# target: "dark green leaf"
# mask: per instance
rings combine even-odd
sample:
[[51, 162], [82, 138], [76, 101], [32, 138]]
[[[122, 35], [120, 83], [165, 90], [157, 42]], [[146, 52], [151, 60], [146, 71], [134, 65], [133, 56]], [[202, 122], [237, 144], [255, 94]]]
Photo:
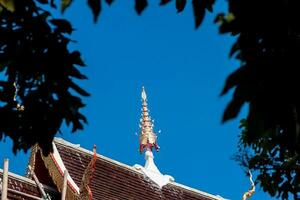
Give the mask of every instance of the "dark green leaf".
[[71, 88], [81, 95], [84, 96], [90, 96], [90, 94], [86, 92], [86, 91], [81, 88], [76, 84], [72, 82], [70, 82], [70, 88]]
[[101, 0], [88, 0], [88, 5], [91, 9], [93, 13], [94, 18], [94, 22], [97, 22], [98, 17], [101, 11]]
[[207, 1], [201, 0], [194, 0], [192, 1], [194, 17], [195, 23], [195, 27], [198, 28], [202, 22], [204, 18], [205, 14], [205, 9], [206, 5], [205, 2]]
[[243, 66], [239, 68], [231, 74], [229, 75], [227, 79], [224, 87], [221, 93], [221, 95], [222, 95], [226, 94], [229, 90], [241, 83], [241, 81], [245, 80], [246, 76], [246, 66]]
[[235, 99], [232, 99], [230, 103], [227, 106], [225, 110], [223, 115], [222, 122], [225, 122], [236, 117], [238, 114], [241, 108], [244, 103], [244, 101], [242, 101], [242, 100], [238, 98], [233, 98]]
[[215, 2], [215, 0], [207, 0], [206, 9], [211, 12], [213, 12], [213, 6]]
[[76, 67], [72, 67], [70, 70], [70, 76], [80, 79], [87, 79], [87, 77], [81, 73], [80, 72]]
[[185, 0], [176, 0], [176, 8], [178, 13], [183, 11], [186, 5], [187, 1]]
[[40, 3], [43, 4], [48, 4], [49, 3], [48, 0], [36, 0]]
[[82, 120], [83, 122], [87, 124], [88, 122], [85, 116], [80, 113], [78, 113], [78, 119]]
[[44, 19], [42, 20], [47, 20], [47, 19], [51, 14], [48, 12], [46, 11], [40, 15], [40, 18]]
[[81, 55], [79, 51], [75, 51], [70, 54], [72, 61], [72, 63], [80, 66], [85, 66], [85, 65], [82, 59], [81, 60]]
[[238, 41], [235, 43], [234, 44], [231, 48], [230, 52], [229, 57], [231, 57], [240, 50], [240, 46]]
[[71, 4], [73, 0], [61, 0], [61, 12], [63, 13]]
[[160, 3], [160, 5], [164, 5], [172, 1], [173, 0], [161, 0]]
[[147, 0], [135, 0], [135, 9], [139, 16], [141, 14], [147, 6], [148, 4]]
[[78, 130], [83, 130], [83, 126], [82, 123], [81, 123], [78, 121], [73, 121], [73, 124], [72, 133], [76, 132]]
[[71, 23], [69, 21], [62, 19], [54, 19], [49, 21], [58, 28], [55, 29], [58, 31], [58, 32], [71, 34], [73, 30]]

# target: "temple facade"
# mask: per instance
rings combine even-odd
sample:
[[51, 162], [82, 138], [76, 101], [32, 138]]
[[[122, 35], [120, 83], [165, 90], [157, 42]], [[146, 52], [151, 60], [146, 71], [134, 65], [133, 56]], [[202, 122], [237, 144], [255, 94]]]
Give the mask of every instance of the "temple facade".
[[[142, 114], [140, 122], [140, 131], [139, 136], [140, 148], [140, 153], [145, 154], [145, 164], [130, 166], [99, 154], [97, 154], [95, 145], [92, 152], [83, 148], [76, 144], [73, 144], [60, 138], [55, 138], [53, 142], [53, 152], [47, 156], [43, 155], [41, 148], [37, 145], [32, 148], [27, 171], [26, 176], [20, 176], [12, 173], [8, 173], [7, 189], [7, 199], [16, 200], [50, 199], [85, 200], [180, 200], [223, 200], [222, 197], [210, 194], [187, 186], [176, 182], [172, 176], [162, 174], [155, 164], [152, 150], [159, 150], [156, 134], [153, 129], [153, 122], [150, 117], [145, 89], [143, 87], [142, 94]], [[0, 179], [0, 189], [3, 195], [3, 186], [5, 183]], [[0, 170], [0, 177], [3, 177], [3, 170]]]

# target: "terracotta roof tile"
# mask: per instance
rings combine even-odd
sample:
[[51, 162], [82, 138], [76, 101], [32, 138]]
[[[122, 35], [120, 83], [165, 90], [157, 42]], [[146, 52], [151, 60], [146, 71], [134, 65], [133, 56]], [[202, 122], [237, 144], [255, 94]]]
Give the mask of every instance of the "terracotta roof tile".
[[[97, 156], [96, 169], [91, 184], [92, 193], [95, 200], [175, 200], [179, 199], [186, 200], [218, 200], [218, 197], [201, 192], [197, 190], [187, 188], [182, 185], [174, 183], [168, 184], [161, 189], [156, 184], [132, 167], [126, 165], [99, 155]], [[68, 170], [70, 175], [78, 186], [80, 186], [83, 173], [86, 167], [92, 158], [92, 152], [83, 149], [59, 139], [55, 141], [56, 146], [65, 166]]]

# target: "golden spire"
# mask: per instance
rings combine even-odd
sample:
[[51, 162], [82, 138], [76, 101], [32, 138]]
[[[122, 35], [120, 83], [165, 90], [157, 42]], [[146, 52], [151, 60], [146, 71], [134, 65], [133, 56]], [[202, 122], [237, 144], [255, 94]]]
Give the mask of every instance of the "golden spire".
[[144, 86], [143, 88], [142, 86], [142, 91], [141, 95], [142, 99], [142, 116], [140, 120], [140, 129], [141, 127], [140, 134], [140, 153], [141, 153], [145, 150], [152, 150], [153, 146], [158, 152], [159, 148], [157, 144], [157, 137], [153, 130], [153, 124], [150, 116], [149, 113], [147, 101], [147, 97]]

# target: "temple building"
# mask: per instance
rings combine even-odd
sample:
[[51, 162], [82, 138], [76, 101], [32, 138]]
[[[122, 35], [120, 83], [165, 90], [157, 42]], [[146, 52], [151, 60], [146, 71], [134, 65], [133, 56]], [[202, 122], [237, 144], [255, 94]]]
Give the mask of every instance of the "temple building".
[[[77, 144], [73, 144], [60, 138], [55, 138], [53, 142], [53, 152], [46, 156], [44, 156], [40, 147], [36, 145], [32, 149], [26, 176], [21, 176], [0, 170], [0, 189], [1, 195], [7, 195], [7, 199], [14, 200], [64, 199], [71, 200], [90, 200], [180, 200], [224, 200], [222, 197], [204, 192], [184, 185], [176, 182], [172, 176], [162, 174], [154, 162], [153, 150], [159, 151], [157, 137], [153, 128], [153, 123], [149, 113], [145, 89], [143, 87], [142, 94], [142, 114], [140, 122], [140, 129], [139, 140], [140, 144], [139, 151], [145, 155], [145, 166], [139, 165], [130, 166], [99, 154], [96, 151], [95, 145], [92, 152], [81, 147]], [[6, 190], [2, 189], [6, 186]]]

